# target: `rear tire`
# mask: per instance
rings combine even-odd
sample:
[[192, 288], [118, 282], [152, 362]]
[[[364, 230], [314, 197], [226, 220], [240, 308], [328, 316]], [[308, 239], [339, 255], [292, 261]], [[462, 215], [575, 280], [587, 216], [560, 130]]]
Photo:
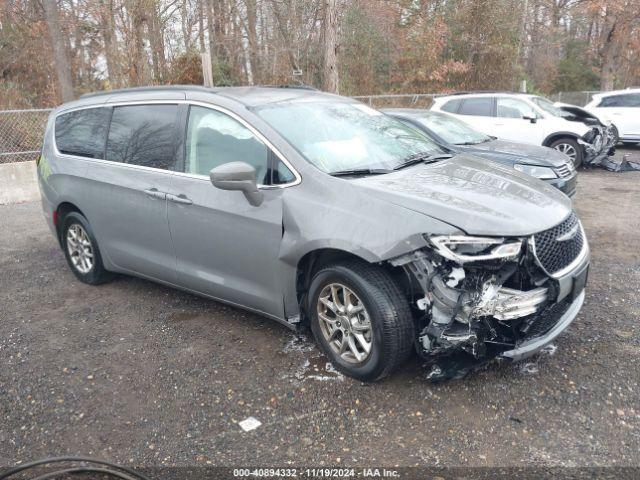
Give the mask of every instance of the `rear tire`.
[[[388, 273], [380, 267], [359, 261], [351, 261], [324, 267], [314, 275], [310, 286], [307, 309], [310, 319], [311, 329], [319, 346], [339, 372], [362, 381], [374, 381], [385, 377], [405, 362], [411, 353], [414, 341], [414, 325], [409, 305], [398, 285]], [[341, 353], [342, 343], [346, 345]]]
[[550, 147], [555, 149], [568, 156], [572, 159], [573, 163], [576, 168], [582, 164], [583, 160], [583, 150], [576, 140], [569, 138], [561, 138], [551, 143]]
[[87, 284], [96, 285], [104, 283], [112, 279], [114, 275], [104, 268], [98, 244], [89, 223], [84, 216], [77, 212], [71, 211], [61, 219], [60, 242], [68, 264], [71, 270], [80, 281]]

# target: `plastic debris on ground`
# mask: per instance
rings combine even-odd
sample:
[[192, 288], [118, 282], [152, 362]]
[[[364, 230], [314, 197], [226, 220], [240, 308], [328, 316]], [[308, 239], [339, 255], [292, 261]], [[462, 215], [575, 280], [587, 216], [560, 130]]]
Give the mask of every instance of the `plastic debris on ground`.
[[623, 160], [619, 163], [607, 157], [584, 165], [589, 168], [596, 167], [600, 167], [613, 172], [640, 171], [640, 163], [638, 162], [628, 160], [629, 156], [624, 154]]
[[256, 429], [262, 425], [262, 423], [254, 417], [251, 416], [239, 422], [239, 426], [241, 427], [243, 431], [248, 432]]

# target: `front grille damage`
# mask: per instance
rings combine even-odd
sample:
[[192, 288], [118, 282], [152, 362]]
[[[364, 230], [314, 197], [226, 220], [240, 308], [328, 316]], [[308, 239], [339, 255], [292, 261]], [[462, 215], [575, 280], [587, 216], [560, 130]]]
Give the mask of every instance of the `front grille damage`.
[[534, 235], [532, 241], [533, 249], [542, 268], [551, 275], [561, 271], [572, 263], [578, 256], [583, 249], [584, 245], [584, 235], [581, 228], [579, 220], [576, 214], [573, 212], [566, 220], [554, 227]]
[[410, 282], [417, 322], [416, 348], [420, 355], [432, 363], [432, 369], [428, 377], [432, 381], [461, 377], [474, 368], [527, 340], [546, 334], [557, 322], [571, 304], [566, 301], [558, 302], [559, 289], [557, 283], [542, 267], [534, 252], [532, 244], [525, 251], [518, 259], [459, 263], [444, 258], [434, 250], [426, 248], [392, 259], [391, 264], [404, 270]]

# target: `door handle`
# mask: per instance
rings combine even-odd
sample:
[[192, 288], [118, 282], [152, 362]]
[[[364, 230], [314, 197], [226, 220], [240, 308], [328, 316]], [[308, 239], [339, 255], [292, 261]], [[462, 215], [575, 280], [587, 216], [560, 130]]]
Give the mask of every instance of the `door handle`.
[[154, 188], [145, 189], [144, 192], [147, 196], [158, 199], [163, 199], [167, 198], [165, 193], [158, 190], [154, 186]]
[[181, 204], [190, 205], [194, 202], [183, 194], [177, 195], [170, 194], [166, 194], [166, 198], [172, 202]]

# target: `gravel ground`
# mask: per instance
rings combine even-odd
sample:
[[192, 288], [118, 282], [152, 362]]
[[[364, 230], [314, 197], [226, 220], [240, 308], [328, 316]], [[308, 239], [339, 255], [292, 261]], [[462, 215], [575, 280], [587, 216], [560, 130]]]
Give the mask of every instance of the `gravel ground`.
[[[46, 227], [38, 203], [0, 207], [4, 227], [0, 232], [0, 465], [60, 454], [90, 455], [132, 465], [317, 466], [327, 465], [548, 466], [640, 466], [640, 299], [640, 172], [614, 173], [593, 170], [581, 172], [576, 203], [592, 246], [592, 265], [585, 306], [572, 327], [544, 354], [524, 364], [495, 363], [463, 380], [433, 386], [424, 380], [425, 370], [416, 357], [399, 373], [374, 385], [363, 384], [336, 374], [306, 337], [255, 315], [138, 279], [124, 277], [96, 288], [79, 283], [68, 269], [61, 251]], [[263, 425], [248, 434], [237, 423], [252, 415]], [[627, 151], [640, 160], [640, 149]]]

